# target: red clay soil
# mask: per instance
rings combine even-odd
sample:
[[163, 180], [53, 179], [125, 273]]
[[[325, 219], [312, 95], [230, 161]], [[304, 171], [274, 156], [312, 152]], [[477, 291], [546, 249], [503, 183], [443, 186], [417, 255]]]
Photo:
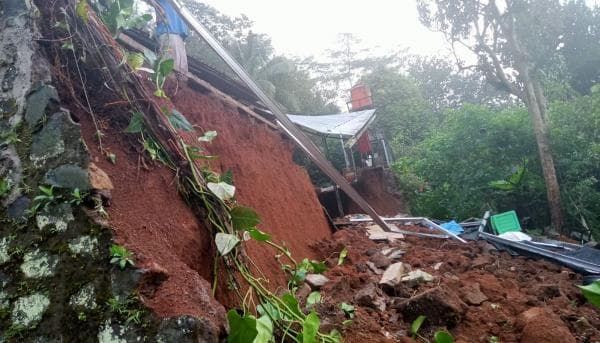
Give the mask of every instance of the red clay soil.
[[211, 237], [177, 192], [173, 171], [157, 165], [148, 171], [139, 165], [139, 154], [128, 140], [124, 139], [121, 132], [107, 128], [103, 141], [104, 147], [117, 156], [117, 164], [112, 164], [96, 149], [93, 125], [87, 115], [81, 117], [82, 132], [85, 140], [90, 149], [91, 159], [109, 175], [114, 186], [109, 208], [110, 222], [117, 242], [127, 247], [135, 253], [135, 260], [138, 267], [147, 268], [159, 273], [166, 272], [169, 277], [149, 296], [145, 296], [142, 300], [160, 317], [188, 314], [206, 318], [217, 324], [223, 325], [224, 309], [210, 294], [210, 285], [206, 280], [211, 280], [212, 260]]
[[[180, 86], [171, 98], [176, 108], [186, 116], [190, 122], [202, 131], [215, 130], [218, 134], [217, 138], [206, 148], [211, 155], [218, 155], [218, 159], [212, 162], [211, 167], [218, 171], [231, 170], [233, 174], [237, 200], [243, 205], [254, 208], [260, 215], [262, 222], [258, 228], [271, 234], [276, 242], [284, 242], [297, 259], [316, 257], [316, 253], [310, 247], [314, 242], [329, 238], [331, 231], [306, 170], [298, 166], [292, 159], [292, 144], [278, 133], [248, 116], [241, 114], [234, 108], [209, 95], [203, 95], [185, 86]], [[286, 281], [279, 264], [274, 258], [275, 252], [265, 245], [248, 242], [248, 253], [267, 277], [272, 281], [273, 287], [284, 286]], [[222, 294], [218, 294], [219, 300], [228, 302]]]
[[[398, 195], [394, 194], [390, 191], [385, 177], [383, 168], [378, 167], [374, 168], [368, 168], [361, 170], [358, 181], [354, 186], [357, 191], [375, 210], [378, 214], [386, 216], [393, 216], [402, 213], [406, 213], [406, 207]], [[348, 199], [348, 204], [347, 213], [364, 213], [364, 210], [360, 209], [355, 203]]]
[[[412, 310], [418, 305], [402, 306], [419, 295], [438, 294], [420, 313], [428, 316], [419, 334], [433, 342], [433, 332], [441, 329], [450, 331], [456, 342], [593, 342], [600, 341], [600, 310], [587, 303], [576, 286], [581, 283], [581, 276], [566, 268], [544, 261], [511, 256], [504, 252], [499, 252], [486, 242], [459, 243], [455, 241], [410, 237], [395, 243], [375, 243], [366, 238], [364, 229], [357, 227], [336, 232], [331, 240], [317, 244], [324, 258], [346, 246], [350, 252], [343, 266], [336, 266], [338, 260], [330, 259], [329, 265], [333, 268], [324, 274], [331, 280], [320, 290], [324, 301], [317, 309], [327, 330], [335, 327], [342, 330], [346, 342], [413, 342], [409, 335], [411, 323], [418, 314]], [[367, 264], [375, 253], [389, 247], [399, 248], [406, 252], [399, 261], [409, 264], [413, 270], [422, 269], [435, 277], [434, 281], [411, 286], [406, 285], [398, 286], [392, 291], [378, 287], [380, 277]], [[376, 296], [387, 304], [384, 312], [358, 301], [357, 294], [370, 287], [377, 289]], [[341, 325], [344, 315], [337, 305], [343, 302], [353, 303], [356, 307], [356, 317], [350, 325]], [[437, 270], [433, 267], [441, 262]]]

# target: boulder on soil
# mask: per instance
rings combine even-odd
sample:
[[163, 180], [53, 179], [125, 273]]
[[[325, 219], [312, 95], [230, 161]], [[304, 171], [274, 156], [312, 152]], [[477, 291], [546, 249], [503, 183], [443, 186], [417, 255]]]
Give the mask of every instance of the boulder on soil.
[[382, 269], [386, 268], [391, 264], [391, 260], [386, 256], [380, 252], [378, 252], [369, 257], [369, 261], [373, 263], [377, 268], [382, 268]]
[[381, 290], [373, 283], [369, 283], [363, 288], [357, 292], [354, 298], [355, 303], [360, 306], [373, 308], [378, 310], [384, 313], [386, 306], [386, 302]]
[[217, 329], [207, 320], [202, 318], [198, 318], [188, 315], [166, 318], [161, 323], [156, 338], [156, 342], [178, 342], [182, 343], [213, 342], [219, 342], [219, 334]]
[[520, 343], [535, 343], [539, 342], [554, 343], [564, 343], [577, 342], [561, 318], [548, 309], [540, 307], [534, 307], [520, 314], [517, 320], [517, 328], [522, 330]]
[[415, 320], [418, 316], [423, 315], [427, 317], [427, 322], [432, 325], [439, 325], [451, 328], [456, 326], [461, 321], [465, 306], [455, 293], [450, 292], [439, 287], [437, 287], [426, 291], [411, 298], [397, 303], [393, 306], [403, 315], [404, 320], [409, 323]]
[[465, 288], [463, 291], [461, 298], [464, 302], [470, 305], [478, 306], [489, 299], [480, 289], [480, 286], [477, 282], [469, 287]]
[[413, 287], [421, 283], [426, 282], [430, 282], [434, 280], [434, 277], [430, 274], [419, 269], [416, 270], [412, 271], [411, 270], [408, 274], [401, 277], [401, 282], [406, 283], [409, 287]]
[[329, 279], [323, 275], [319, 274], [307, 274], [305, 280], [308, 285], [314, 290], [320, 289], [323, 286], [328, 282], [329, 282]]
[[396, 262], [398, 263], [391, 264], [384, 272], [379, 282], [379, 284], [383, 285], [387, 285], [392, 287], [398, 285], [401, 281], [402, 277], [410, 270], [410, 266], [401, 262]]
[[91, 161], [88, 167], [89, 177], [89, 182], [92, 188], [98, 190], [110, 190], [114, 189], [112, 182], [107, 174], [94, 163]]

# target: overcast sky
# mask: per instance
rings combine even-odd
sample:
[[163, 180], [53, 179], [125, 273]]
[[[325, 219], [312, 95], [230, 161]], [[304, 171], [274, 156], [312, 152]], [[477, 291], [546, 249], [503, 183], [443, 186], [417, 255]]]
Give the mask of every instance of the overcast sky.
[[[255, 22], [256, 31], [269, 35], [277, 52], [295, 56], [321, 55], [335, 44], [337, 33], [350, 32], [363, 39], [363, 45], [383, 52], [400, 48], [409, 48], [411, 53], [426, 54], [448, 54], [448, 49], [441, 34], [429, 31], [419, 22], [415, 0], [304, 0], [298, 1], [280, 0], [199, 0], [211, 5], [227, 15], [234, 16], [244, 13]], [[600, 0], [586, 0], [590, 5], [595, 4], [600, 5]]]
[[299, 56], [320, 55], [335, 43], [337, 34], [343, 32], [350, 32], [362, 39], [365, 46], [376, 47], [384, 51], [394, 49], [398, 47], [409, 48], [415, 53], [432, 54], [445, 51], [446, 47], [442, 36], [426, 29], [419, 22], [414, 0], [372, 0], [368, 1], [314, 0], [291, 1], [287, 0], [204, 0], [204, 2], [231, 16], [236, 16], [243, 13], [255, 22], [256, 31], [268, 34], [271, 38], [277, 52]]
[[[243, 13], [255, 22], [256, 31], [268, 34], [277, 52], [295, 56], [321, 55], [335, 44], [338, 33], [350, 32], [363, 40], [363, 45], [380, 51], [387, 51], [399, 48], [409, 48], [411, 53], [426, 54], [448, 54], [448, 49], [442, 35], [428, 30], [419, 22], [415, 0], [366, 0], [362, 1], [352, 0], [304, 0], [300, 1], [280, 0], [200, 0], [231, 16], [237, 16]], [[588, 4], [600, 4], [600, 0], [588, 0]]]

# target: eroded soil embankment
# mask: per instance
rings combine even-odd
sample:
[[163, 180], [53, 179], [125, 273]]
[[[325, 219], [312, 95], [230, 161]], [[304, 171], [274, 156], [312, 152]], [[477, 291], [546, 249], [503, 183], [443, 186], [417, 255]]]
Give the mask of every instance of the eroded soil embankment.
[[[165, 270], [169, 277], [143, 300], [160, 316], [183, 314], [214, 317], [224, 314], [211, 298], [209, 282], [213, 281], [213, 257], [212, 238], [177, 192], [177, 181], [173, 172], [159, 165], [152, 164], [140, 151], [140, 146], [135, 136], [122, 133], [124, 125], [105, 122], [103, 143], [105, 148], [117, 156], [116, 164], [111, 163], [97, 150], [94, 125], [86, 114], [80, 116], [85, 139], [94, 162], [109, 175], [114, 185], [109, 211], [111, 225], [114, 229], [117, 240], [132, 250], [140, 266]], [[284, 241], [296, 258], [315, 257], [315, 252], [308, 247], [312, 242], [329, 237], [330, 230], [306, 172], [292, 161], [290, 145], [278, 133], [225, 105], [216, 99], [196, 92], [180, 85], [172, 97], [177, 109], [201, 130], [215, 130], [219, 135], [208, 148], [210, 155], [218, 155], [219, 159], [212, 162], [212, 167], [218, 171], [233, 171], [238, 201], [257, 210], [262, 219], [261, 229], [272, 234], [275, 241]], [[285, 285], [285, 279], [271, 249], [249, 242], [248, 251], [261, 270], [271, 281], [273, 288]], [[217, 299], [228, 306], [236, 306], [237, 300], [227, 287], [225, 273], [219, 273]], [[101, 109], [106, 112], [117, 111], [113, 105]], [[195, 137], [185, 137], [190, 142], [195, 142]]]
[[[309, 247], [312, 243], [330, 237], [330, 230], [323, 211], [306, 171], [293, 162], [291, 143], [276, 132], [245, 115], [240, 115], [237, 110], [212, 97], [200, 94], [185, 86], [178, 89], [171, 98], [178, 110], [185, 114], [192, 124], [196, 125], [201, 131], [214, 130], [218, 132], [218, 137], [206, 148], [211, 154], [220, 157], [210, 165], [220, 171], [232, 170], [238, 201], [242, 204], [253, 208], [260, 214], [262, 221], [259, 228], [272, 234], [276, 242], [284, 242], [296, 259], [307, 258], [316, 258], [316, 252]], [[270, 279], [274, 287], [285, 285], [285, 279], [280, 266], [274, 257], [275, 252], [266, 246], [248, 242], [248, 252], [264, 274]], [[220, 293], [219, 299], [228, 298], [225, 294]], [[226, 291], [226, 285], [223, 281], [221, 289]]]

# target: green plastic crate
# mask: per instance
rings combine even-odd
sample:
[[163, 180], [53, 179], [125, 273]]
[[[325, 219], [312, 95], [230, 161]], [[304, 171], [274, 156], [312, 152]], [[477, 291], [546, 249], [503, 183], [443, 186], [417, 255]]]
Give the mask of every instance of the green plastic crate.
[[492, 227], [497, 235], [502, 234], [508, 232], [517, 232], [521, 231], [521, 229], [519, 221], [515, 211], [514, 210], [491, 216], [490, 218]]

